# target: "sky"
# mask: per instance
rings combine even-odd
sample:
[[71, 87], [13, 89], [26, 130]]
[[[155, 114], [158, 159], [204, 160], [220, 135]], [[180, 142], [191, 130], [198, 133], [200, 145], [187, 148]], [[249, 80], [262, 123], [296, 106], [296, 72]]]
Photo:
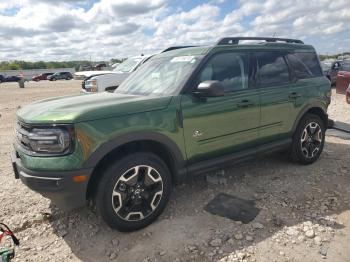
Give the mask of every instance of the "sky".
[[350, 0], [264, 0], [211, 0], [207, 1], [195, 0], [94, 0], [87, 1], [75, 0], [0, 0], [0, 61], [9, 60], [43, 61], [86, 60], [108, 60], [112, 58], [121, 58], [135, 55], [156, 53], [170, 46], [187, 45], [206, 45], [215, 43], [219, 38], [226, 36], [272, 36], [302, 39], [305, 43], [314, 45], [319, 54], [333, 54], [350, 51]]

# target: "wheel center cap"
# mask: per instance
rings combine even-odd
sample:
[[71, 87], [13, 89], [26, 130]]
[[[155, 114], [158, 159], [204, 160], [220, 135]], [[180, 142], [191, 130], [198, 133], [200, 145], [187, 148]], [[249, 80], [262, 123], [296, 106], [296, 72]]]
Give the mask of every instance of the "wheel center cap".
[[134, 191], [135, 195], [139, 195], [141, 193], [141, 189], [137, 189]]

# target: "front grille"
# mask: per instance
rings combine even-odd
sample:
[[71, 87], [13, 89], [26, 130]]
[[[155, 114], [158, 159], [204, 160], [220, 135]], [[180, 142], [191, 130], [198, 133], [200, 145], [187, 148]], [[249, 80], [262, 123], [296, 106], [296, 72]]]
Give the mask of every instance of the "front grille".
[[29, 132], [31, 131], [31, 127], [28, 125], [18, 121], [15, 128], [15, 133], [16, 139], [19, 145], [25, 149], [31, 151], [31, 149], [29, 141]]

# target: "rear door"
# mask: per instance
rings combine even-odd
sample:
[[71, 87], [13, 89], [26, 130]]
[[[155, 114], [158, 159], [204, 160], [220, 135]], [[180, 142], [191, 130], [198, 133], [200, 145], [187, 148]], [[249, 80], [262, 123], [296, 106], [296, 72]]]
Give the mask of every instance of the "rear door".
[[259, 95], [256, 89], [249, 87], [249, 55], [244, 52], [227, 52], [217, 54], [210, 58], [202, 69], [193, 85], [196, 86], [201, 82], [208, 80], [217, 80], [222, 82], [225, 88], [225, 95], [220, 97], [210, 97], [201, 99], [190, 93], [182, 95], [181, 104], [184, 128], [184, 135], [186, 147], [186, 151], [189, 162], [194, 162], [211, 158], [246, 149], [253, 148], [257, 140], [257, 129], [259, 124], [260, 114]]
[[271, 51], [265, 51], [261, 52], [254, 52], [255, 60], [257, 67], [257, 84], [259, 88], [261, 111], [261, 117], [258, 135], [260, 145], [281, 139], [286, 138], [293, 120], [290, 118], [290, 114], [294, 105], [294, 99], [292, 90], [290, 90], [291, 78], [290, 71], [286, 61], [287, 52]]
[[297, 52], [292, 52], [287, 55], [287, 61], [291, 70], [292, 78], [292, 82], [289, 88], [290, 99], [293, 103], [293, 106], [291, 110], [290, 117], [291, 121], [289, 128], [291, 130], [293, 125], [300, 113], [303, 108], [308, 104], [310, 100], [315, 99], [319, 94], [319, 88], [324, 86], [326, 78], [323, 74], [316, 52], [304, 51], [299, 51]]

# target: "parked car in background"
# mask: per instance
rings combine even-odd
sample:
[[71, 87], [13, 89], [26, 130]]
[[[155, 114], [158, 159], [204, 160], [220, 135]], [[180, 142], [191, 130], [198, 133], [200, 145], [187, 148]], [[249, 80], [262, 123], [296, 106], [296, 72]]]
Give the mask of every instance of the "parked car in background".
[[82, 84], [82, 92], [99, 92], [110, 91], [114, 90], [133, 72], [142, 64], [154, 55], [144, 55], [142, 56], [137, 56], [131, 57], [127, 59], [117, 66], [114, 70], [107, 73], [92, 75], [84, 80]]
[[332, 86], [336, 85], [337, 77], [338, 72], [343, 70], [343, 67], [350, 64], [350, 61], [348, 60], [340, 61], [339, 59], [338, 61], [334, 61], [331, 65], [331, 67], [327, 72], [326, 70], [325, 74], [330, 81]]
[[100, 63], [98, 64], [93, 67], [95, 71], [96, 70], [101, 70], [103, 68], [108, 67], [106, 63]]
[[332, 65], [333, 62], [331, 61], [321, 61], [321, 65], [323, 73], [329, 80], [331, 80], [329, 74], [329, 70], [331, 69]]
[[112, 64], [111, 68], [112, 67], [114, 69], [121, 63], [119, 62]]
[[19, 76], [10, 76], [0, 75], [0, 83], [3, 82], [17, 82], [21, 80], [21, 77]]
[[338, 71], [336, 81], [336, 93], [343, 94], [345, 94], [348, 87], [350, 83], [350, 63], [348, 64], [343, 64], [342, 66], [342, 70], [340, 71]]
[[73, 75], [69, 72], [57, 72], [47, 77], [47, 80], [54, 81], [63, 79], [65, 80], [69, 80], [73, 79]]
[[43, 80], [47, 80], [47, 77], [52, 75], [55, 73], [43, 73], [36, 76], [33, 76], [32, 79], [34, 81], [38, 81], [36, 82]]
[[91, 70], [89, 71], [83, 71], [75, 72], [74, 75], [74, 79], [81, 80], [85, 80], [90, 77], [103, 74], [111, 73], [113, 71], [109, 70], [97, 71]]
[[[192, 174], [201, 173], [272, 152], [288, 152], [290, 159], [303, 165], [313, 164], [319, 158], [323, 150], [328, 119], [327, 110], [331, 100], [330, 82], [323, 74], [315, 49], [299, 40], [274, 38], [230, 37], [221, 39], [214, 46], [202, 46], [174, 50], [156, 55], [134, 72], [112, 93], [106, 92], [90, 95], [61, 97], [44, 100], [22, 107], [17, 113], [14, 149], [11, 156], [15, 178], [19, 179], [30, 188], [53, 200], [59, 207], [72, 208], [86, 205], [87, 200], [92, 199], [97, 211], [110, 227], [124, 231], [137, 230], [150, 224], [162, 213], [170, 197], [173, 183], [180, 181]], [[243, 41], [253, 40], [259, 43], [239, 45]]]

